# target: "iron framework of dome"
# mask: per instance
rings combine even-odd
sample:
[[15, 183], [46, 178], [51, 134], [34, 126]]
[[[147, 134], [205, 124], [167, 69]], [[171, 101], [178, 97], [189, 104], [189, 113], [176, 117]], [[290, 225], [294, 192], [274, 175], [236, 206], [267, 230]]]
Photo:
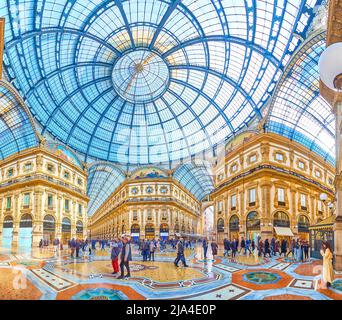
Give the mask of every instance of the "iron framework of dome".
[[279, 1], [257, 0], [188, 1], [132, 0], [91, 1], [43, 0], [11, 0], [0, 3], [0, 16], [6, 17], [5, 52], [4, 60], [6, 76], [17, 88], [35, 117], [42, 127], [42, 134], [48, 132], [85, 156], [120, 163], [128, 163], [133, 165], [174, 161], [186, 158], [212, 148], [248, 125], [253, 118], [259, 117], [275, 86], [292, 54], [300, 44], [299, 38], [304, 38], [314, 15], [313, 8], [322, 1], [287, 0]]

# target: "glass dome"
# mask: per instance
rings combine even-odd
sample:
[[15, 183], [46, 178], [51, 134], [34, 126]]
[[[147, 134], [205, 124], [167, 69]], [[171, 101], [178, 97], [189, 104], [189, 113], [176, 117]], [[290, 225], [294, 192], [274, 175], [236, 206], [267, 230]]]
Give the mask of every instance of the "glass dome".
[[5, 48], [5, 72], [24, 98], [34, 116], [42, 127], [42, 133], [48, 132], [87, 157], [127, 164], [149, 164], [174, 161], [184, 159], [214, 147], [246, 126], [255, 117], [261, 117], [261, 110], [268, 100], [290, 57], [305, 36], [314, 14], [314, 6], [322, 2], [314, 0], [223, 0], [219, 1], [199, 0], [168, 1], [164, 0], [73, 0], [19, 0], [0, 2], [0, 16], [6, 17]]

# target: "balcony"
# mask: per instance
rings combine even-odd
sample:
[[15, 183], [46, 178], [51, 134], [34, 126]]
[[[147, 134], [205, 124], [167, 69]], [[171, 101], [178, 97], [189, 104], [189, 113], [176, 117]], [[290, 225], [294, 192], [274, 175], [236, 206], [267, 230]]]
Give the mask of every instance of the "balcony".
[[256, 203], [254, 200], [253, 202], [249, 202], [249, 206], [252, 207], [256, 205]]
[[305, 206], [301, 206], [301, 210], [306, 211], [307, 211], [307, 207]]
[[273, 223], [274, 226], [277, 227], [288, 227], [286, 228], [290, 227], [290, 221], [288, 220], [283, 220], [275, 219]]
[[286, 203], [282, 201], [278, 201], [278, 206], [285, 207], [286, 205]]
[[231, 211], [235, 211], [236, 210], [236, 206], [232, 206], [231, 209]]

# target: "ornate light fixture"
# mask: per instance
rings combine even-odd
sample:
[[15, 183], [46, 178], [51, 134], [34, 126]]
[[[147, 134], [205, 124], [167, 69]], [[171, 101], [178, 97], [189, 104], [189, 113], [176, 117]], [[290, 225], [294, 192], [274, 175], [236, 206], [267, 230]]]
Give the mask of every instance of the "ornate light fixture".
[[319, 62], [319, 67], [320, 77], [323, 82], [326, 86], [332, 90], [337, 91], [342, 91], [342, 42], [338, 42], [333, 44], [326, 48], [324, 52], [321, 55]]

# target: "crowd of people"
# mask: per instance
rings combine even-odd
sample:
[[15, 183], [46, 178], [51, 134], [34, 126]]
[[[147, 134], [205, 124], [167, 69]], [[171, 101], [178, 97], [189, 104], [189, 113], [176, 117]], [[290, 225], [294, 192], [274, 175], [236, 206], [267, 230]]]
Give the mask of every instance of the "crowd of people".
[[[184, 238], [174, 239], [144, 239], [137, 241], [133, 241], [127, 234], [121, 237], [110, 241], [94, 239], [93, 240], [71, 239], [67, 243], [71, 258], [88, 258], [90, 262], [97, 248], [101, 251], [108, 250], [110, 254], [113, 270], [112, 274], [121, 279], [131, 276], [129, 263], [132, 259], [133, 246], [135, 245], [140, 253], [144, 262], [151, 261], [155, 261], [155, 252], [162, 252], [169, 248], [175, 250], [176, 256], [174, 263], [175, 267], [179, 267], [179, 262], [182, 262], [183, 267], [188, 267], [185, 256], [185, 249], [193, 250], [198, 243], [203, 249], [203, 256], [206, 262], [208, 253], [209, 241], [205, 238], [197, 240], [185, 240]], [[240, 255], [259, 257], [287, 257], [291, 255], [292, 259], [297, 262], [306, 262], [310, 260], [309, 253], [310, 248], [308, 241], [301, 239], [292, 239], [290, 242], [285, 239], [278, 240], [274, 238], [262, 240], [260, 237], [256, 241], [242, 238], [240, 240], [236, 239], [224, 239], [223, 244], [223, 256], [235, 258], [237, 254]], [[321, 253], [323, 257], [323, 275], [322, 279], [328, 288], [331, 284], [334, 276], [332, 264], [332, 250], [328, 242], [323, 242]], [[54, 252], [58, 255], [64, 249], [62, 241], [55, 239], [52, 242]], [[218, 245], [216, 241], [211, 241], [210, 244], [213, 260], [218, 253]], [[49, 241], [41, 239], [39, 245], [40, 249], [49, 245]]]
[[[298, 262], [305, 262], [309, 260], [309, 251], [310, 247], [308, 241], [301, 239], [293, 239], [289, 241], [285, 239], [277, 240], [273, 237], [271, 240], [267, 239], [263, 240], [259, 237], [257, 241], [248, 239], [245, 240], [243, 236], [240, 241], [237, 239], [229, 240], [225, 238], [223, 242], [224, 252], [224, 256], [230, 256], [235, 259], [237, 253], [241, 255], [252, 255], [260, 257], [273, 257], [277, 256], [282, 257], [287, 257], [291, 254], [292, 259]], [[204, 249], [204, 256], [206, 256], [206, 249]]]

